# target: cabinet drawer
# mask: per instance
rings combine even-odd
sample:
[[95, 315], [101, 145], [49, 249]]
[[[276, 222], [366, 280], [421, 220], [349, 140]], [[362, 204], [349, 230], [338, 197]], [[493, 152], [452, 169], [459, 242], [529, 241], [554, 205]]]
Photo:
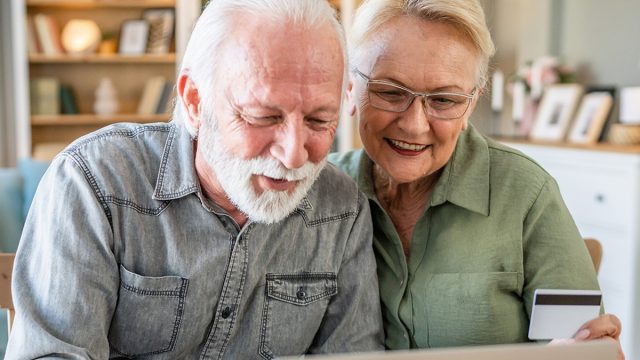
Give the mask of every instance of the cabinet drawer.
[[556, 179], [565, 202], [576, 222], [582, 222], [609, 227], [613, 229], [620, 229], [632, 224], [633, 198], [632, 176], [623, 171], [612, 173], [604, 173], [576, 166], [568, 167], [548, 166], [547, 170]]

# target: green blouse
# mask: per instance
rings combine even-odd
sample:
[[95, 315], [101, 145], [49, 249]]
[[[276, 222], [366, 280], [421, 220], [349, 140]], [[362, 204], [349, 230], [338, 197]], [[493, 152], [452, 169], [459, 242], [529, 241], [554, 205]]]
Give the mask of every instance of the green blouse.
[[405, 257], [399, 236], [391, 220], [375, 196], [372, 178], [372, 161], [362, 150], [330, 155], [330, 160], [350, 175], [369, 199], [374, 225], [374, 238], [387, 347], [391, 349], [420, 348], [526, 342], [533, 295], [536, 288], [577, 289], [598, 289], [595, 272], [582, 238], [563, 201], [555, 180], [536, 163], [521, 153], [485, 137], [471, 126], [461, 133], [453, 155], [435, 186], [427, 207], [414, 229], [409, 258]]

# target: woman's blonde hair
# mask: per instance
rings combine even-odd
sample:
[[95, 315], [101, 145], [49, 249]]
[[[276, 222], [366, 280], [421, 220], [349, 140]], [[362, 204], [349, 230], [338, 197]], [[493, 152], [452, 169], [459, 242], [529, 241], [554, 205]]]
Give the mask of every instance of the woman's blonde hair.
[[379, 31], [381, 27], [394, 18], [401, 16], [411, 16], [428, 21], [444, 22], [454, 25], [463, 32], [477, 49], [480, 61], [477, 82], [478, 87], [482, 88], [486, 85], [489, 61], [495, 52], [495, 48], [486, 23], [483, 9], [478, 0], [366, 0], [357, 10], [351, 30], [349, 43], [349, 52], [352, 65], [360, 64], [365, 56], [364, 45]]

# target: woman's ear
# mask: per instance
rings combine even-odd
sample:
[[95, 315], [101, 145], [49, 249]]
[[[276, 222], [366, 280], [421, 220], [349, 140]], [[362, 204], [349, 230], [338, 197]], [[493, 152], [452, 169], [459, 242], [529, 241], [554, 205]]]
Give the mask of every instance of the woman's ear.
[[468, 127], [468, 122], [471, 115], [474, 112], [478, 102], [480, 98], [484, 92], [484, 88], [479, 88], [471, 101], [471, 103], [464, 116], [462, 127], [462, 130], [466, 130]]
[[178, 96], [184, 107], [187, 111], [187, 115], [186, 120], [192, 128], [199, 129], [201, 122], [200, 100], [198, 91], [196, 86], [185, 70], [179, 75], [177, 86]]
[[345, 109], [346, 113], [350, 116], [354, 116], [356, 112], [356, 106], [355, 97], [354, 90], [355, 92], [354, 85], [354, 79], [353, 75], [349, 72], [349, 78], [345, 92]]

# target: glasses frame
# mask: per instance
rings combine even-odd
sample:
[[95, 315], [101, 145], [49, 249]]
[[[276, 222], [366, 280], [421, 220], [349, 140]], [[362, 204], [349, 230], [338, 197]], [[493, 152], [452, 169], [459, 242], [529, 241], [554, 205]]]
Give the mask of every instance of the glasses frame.
[[[475, 86], [470, 94], [447, 92], [436, 92], [432, 93], [426, 92], [417, 92], [398, 84], [384, 80], [375, 80], [364, 74], [359, 69], [355, 68], [354, 72], [361, 77], [367, 82], [367, 91], [371, 106], [379, 110], [397, 113], [401, 113], [407, 110], [413, 103], [416, 97], [421, 97], [423, 106], [427, 115], [440, 120], [455, 120], [464, 116], [468, 110], [471, 102], [475, 96], [478, 88]], [[413, 96], [404, 109], [400, 110], [392, 110], [373, 105], [371, 98], [371, 92], [369, 89], [369, 84], [378, 84], [391, 86], [401, 90], [405, 91]], [[430, 97], [440, 95], [450, 95], [461, 96], [467, 98], [467, 105], [462, 114], [456, 117], [443, 117], [435, 115], [430, 112], [431, 109], [426, 100]]]

